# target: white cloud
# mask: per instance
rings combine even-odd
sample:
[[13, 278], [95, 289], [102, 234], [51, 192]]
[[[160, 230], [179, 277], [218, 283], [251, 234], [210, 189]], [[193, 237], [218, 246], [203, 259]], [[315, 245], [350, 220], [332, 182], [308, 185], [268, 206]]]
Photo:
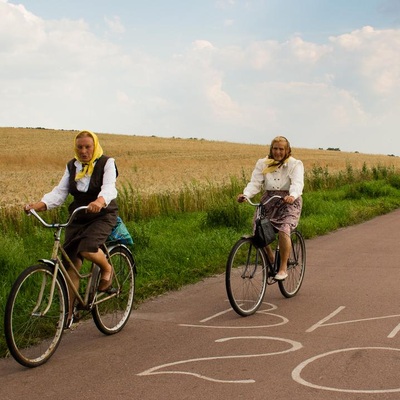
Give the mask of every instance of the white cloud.
[[[0, 0], [0, 118], [4, 126], [38, 126], [67, 129], [91, 129], [95, 131], [167, 136], [199, 137], [243, 142], [264, 143], [277, 134], [287, 135], [296, 147], [339, 147], [346, 150], [393, 152], [393, 137], [397, 138], [397, 111], [400, 105], [400, 30], [382, 30], [366, 27], [334, 37], [321, 44], [310, 42], [297, 35], [283, 42], [272, 40], [247, 40], [220, 45], [210, 37], [200, 37], [173, 54], [153, 55], [120, 47], [104, 34], [95, 34], [86, 20], [43, 20], [21, 7]], [[118, 16], [106, 20], [108, 30], [122, 35], [125, 29]], [[234, 1], [224, 1], [219, 6], [234, 6]], [[380, 148], [376, 147], [378, 131]]]
[[299, 37], [293, 37], [287, 44], [288, 47], [293, 55], [298, 61], [306, 63], [310, 63], [314, 64], [318, 62], [322, 58], [331, 52], [331, 47], [324, 45], [319, 45], [312, 43], [306, 42]]
[[125, 32], [126, 30], [124, 26], [121, 21], [121, 19], [117, 16], [115, 16], [111, 18], [105, 17], [104, 19], [106, 23], [109, 28], [111, 33], [120, 34], [126, 33]]
[[240, 115], [240, 109], [226, 92], [223, 90], [221, 80], [212, 84], [207, 88], [207, 96], [211, 104], [213, 110], [217, 117], [229, 118], [233, 118], [237, 119]]
[[0, 25], [0, 45], [1, 53], [14, 54], [33, 50], [44, 40], [43, 24], [42, 20], [26, 10], [23, 5], [17, 5], [9, 4], [1, 0], [0, 5], [1, 24]]
[[196, 40], [193, 44], [193, 49], [197, 50], [210, 49], [214, 49], [214, 47], [209, 41], [203, 40]]
[[352, 66], [354, 70], [360, 74], [362, 79], [358, 79], [361, 85], [378, 95], [397, 94], [400, 86], [400, 54], [398, 50], [400, 45], [400, 30], [376, 30], [369, 26], [353, 32], [330, 40], [337, 46], [335, 53], [346, 58], [346, 64], [348, 67]]

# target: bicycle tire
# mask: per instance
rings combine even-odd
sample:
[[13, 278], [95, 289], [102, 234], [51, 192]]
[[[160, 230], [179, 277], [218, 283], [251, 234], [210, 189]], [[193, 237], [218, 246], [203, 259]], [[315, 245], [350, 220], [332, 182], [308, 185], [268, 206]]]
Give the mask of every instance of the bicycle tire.
[[98, 329], [103, 333], [107, 335], [114, 334], [122, 330], [129, 318], [133, 306], [135, 290], [135, 262], [132, 254], [126, 246], [116, 245], [110, 252], [111, 262], [114, 268], [113, 288], [110, 294], [105, 292], [96, 298], [95, 304], [92, 310], [92, 317]]
[[258, 309], [262, 303], [265, 293], [267, 285], [268, 267], [265, 252], [254, 245], [251, 237], [239, 239], [235, 244], [231, 250], [227, 261], [225, 279], [227, 295], [231, 306], [237, 314], [244, 317], [254, 314]]
[[43, 364], [49, 360], [56, 350], [61, 340], [68, 308], [68, 298], [66, 285], [59, 275], [56, 280], [55, 288], [51, 305], [47, 312], [43, 315], [48, 303], [52, 281], [54, 276], [54, 267], [44, 264], [38, 264], [29, 267], [21, 273], [15, 282], [8, 297], [5, 310], [4, 323], [6, 343], [11, 354], [17, 362], [24, 366], [33, 368]]
[[299, 231], [294, 231], [291, 235], [291, 249], [288, 262], [288, 267], [287, 271], [288, 275], [286, 279], [278, 282], [279, 284], [279, 288], [283, 296], [290, 298], [296, 295], [300, 289], [304, 279], [306, 264], [306, 252], [305, 243], [304, 239], [302, 235]]

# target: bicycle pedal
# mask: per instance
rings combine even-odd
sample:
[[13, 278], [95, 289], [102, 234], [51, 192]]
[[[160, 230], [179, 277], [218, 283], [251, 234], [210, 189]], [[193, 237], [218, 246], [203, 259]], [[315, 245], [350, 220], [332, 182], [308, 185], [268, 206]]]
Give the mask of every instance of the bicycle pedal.
[[74, 315], [72, 318], [67, 320], [64, 325], [63, 328], [63, 330], [73, 330], [76, 325], [77, 327], [77, 324], [78, 320], [77, 320]]
[[106, 293], [112, 295], [110, 294], [115, 294], [117, 293], [117, 289], [113, 287], [112, 287], [106, 291]]
[[78, 310], [73, 313], [73, 322], [77, 322], [80, 321], [83, 317], [83, 313], [79, 310]]

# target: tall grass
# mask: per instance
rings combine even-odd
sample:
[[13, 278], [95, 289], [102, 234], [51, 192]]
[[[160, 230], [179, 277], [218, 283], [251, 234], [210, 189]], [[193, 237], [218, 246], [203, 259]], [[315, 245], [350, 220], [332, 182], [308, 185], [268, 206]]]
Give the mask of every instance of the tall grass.
[[[249, 178], [243, 174], [242, 178], [232, 178], [222, 184], [192, 182], [178, 191], [146, 194], [140, 193], [127, 183], [119, 193], [120, 214], [126, 223], [135, 240], [134, 253], [138, 265], [137, 298], [138, 303], [147, 298], [198, 280], [210, 275], [223, 272], [229, 249], [240, 234], [249, 233], [254, 208], [244, 204], [239, 205], [236, 201], [237, 194], [241, 193]], [[394, 168], [380, 167], [353, 169], [349, 164], [346, 169], [337, 173], [330, 173], [327, 168], [315, 167], [306, 174], [303, 207], [299, 228], [307, 239], [346, 226], [360, 222], [400, 207], [400, 177]], [[3, 318], [5, 303], [11, 286], [19, 273], [29, 265], [36, 263], [37, 258], [49, 258], [53, 238], [48, 229], [43, 229], [33, 217], [28, 217], [19, 209], [0, 209], [0, 271], [2, 278], [0, 284], [0, 356], [6, 355], [3, 333]], [[66, 204], [58, 209], [42, 213], [47, 221], [66, 220], [68, 213]]]
[[379, 165], [368, 168], [365, 162], [361, 169], [354, 169], [351, 164], [347, 163], [345, 171], [338, 171], [334, 173], [330, 172], [328, 166], [322, 167], [319, 165], [314, 165], [311, 170], [306, 172], [305, 183], [305, 192], [308, 192], [318, 190], [334, 189], [340, 186], [358, 182], [362, 182], [383, 179], [388, 179], [395, 180], [400, 178], [394, 166], [385, 166]]
[[220, 203], [225, 203], [226, 199], [230, 199], [241, 191], [242, 191], [245, 184], [245, 180], [240, 180], [233, 176], [229, 181], [221, 184], [216, 184], [212, 182], [200, 183], [195, 181], [189, 184], [185, 184], [179, 191], [166, 191], [159, 193], [144, 194], [139, 191], [129, 184], [123, 186], [118, 195], [119, 211], [123, 219], [136, 221], [161, 216], [169, 216], [174, 214], [209, 210], [211, 208]]

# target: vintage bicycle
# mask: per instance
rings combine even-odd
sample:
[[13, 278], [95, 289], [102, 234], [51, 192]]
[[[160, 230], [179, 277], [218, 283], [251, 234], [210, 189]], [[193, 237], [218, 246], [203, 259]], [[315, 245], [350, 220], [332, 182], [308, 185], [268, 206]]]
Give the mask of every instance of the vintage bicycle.
[[[226, 268], [225, 280], [227, 295], [232, 308], [241, 316], [248, 316], [253, 314], [258, 310], [262, 303], [264, 298], [267, 286], [278, 282], [279, 288], [283, 296], [289, 298], [295, 296], [299, 291], [303, 281], [305, 273], [306, 261], [306, 251], [305, 242], [301, 232], [296, 229], [291, 234], [291, 249], [287, 267], [287, 271], [288, 277], [284, 280], [275, 281], [274, 277], [278, 272], [280, 264], [280, 260], [279, 245], [276, 239], [271, 245], [274, 249], [274, 261], [271, 262], [264, 247], [259, 247], [255, 239], [254, 235], [246, 235], [241, 237], [234, 245], [231, 250], [227, 261]], [[264, 203], [254, 203], [246, 197], [246, 201], [250, 204], [257, 207], [266, 207], [271, 200], [282, 201], [281, 196], [273, 196]]]
[[[76, 297], [73, 313], [75, 319], [81, 318], [85, 314], [91, 314], [95, 324], [100, 331], [107, 335], [114, 334], [122, 330], [129, 318], [134, 303], [136, 266], [131, 250], [127, 246], [118, 242], [106, 242], [102, 247], [113, 269], [113, 278], [112, 287], [106, 292], [98, 292], [97, 288], [100, 280], [100, 268], [94, 263], [78, 272], [74, 265], [66, 253], [60, 241], [62, 232], [73, 220], [79, 212], [84, 212], [88, 206], [82, 206], [73, 211], [66, 223], [47, 223], [33, 209], [27, 213], [36, 217], [45, 228], [54, 228], [54, 240], [52, 252], [50, 259], [40, 259], [38, 263], [27, 268], [18, 277], [13, 285], [6, 303], [4, 322], [6, 341], [10, 352], [17, 362], [26, 367], [36, 367], [45, 363], [55, 352], [60, 342], [64, 330], [69, 327], [68, 317], [69, 313], [71, 289]], [[73, 286], [65, 264], [74, 269], [81, 281], [82, 293]]]

